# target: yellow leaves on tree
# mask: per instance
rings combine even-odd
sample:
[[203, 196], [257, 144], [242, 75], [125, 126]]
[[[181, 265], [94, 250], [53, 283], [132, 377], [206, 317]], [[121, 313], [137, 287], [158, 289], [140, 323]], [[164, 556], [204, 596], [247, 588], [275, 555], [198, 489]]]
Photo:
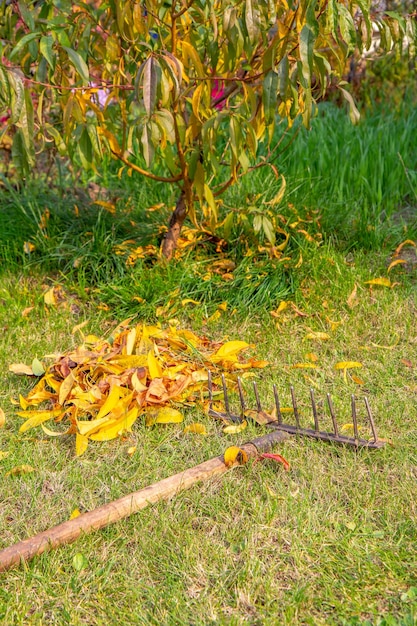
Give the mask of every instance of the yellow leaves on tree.
[[[106, 441], [127, 435], [139, 417], [143, 415], [146, 426], [183, 422], [184, 416], [178, 408], [204, 400], [203, 393], [207, 385], [207, 369], [212, 368], [229, 371], [264, 366], [268, 363], [250, 358], [244, 362], [241, 354], [251, 346], [243, 341], [213, 342], [190, 331], [171, 326], [167, 329], [139, 324], [130, 329], [128, 320], [120, 324], [108, 340], [88, 334], [76, 349], [57, 356], [52, 364], [45, 369], [37, 362], [30, 367], [19, 364], [10, 368], [16, 373], [34, 376], [34, 369], [37, 369], [39, 380], [26, 397], [20, 396], [18, 415], [26, 419], [20, 428], [21, 433], [40, 425], [48, 436], [75, 435], [75, 447], [77, 456], [84, 453], [90, 441]], [[206, 434], [203, 425], [193, 424], [185, 432]], [[56, 428], [50, 428], [44, 424], [50, 420], [61, 425]]]

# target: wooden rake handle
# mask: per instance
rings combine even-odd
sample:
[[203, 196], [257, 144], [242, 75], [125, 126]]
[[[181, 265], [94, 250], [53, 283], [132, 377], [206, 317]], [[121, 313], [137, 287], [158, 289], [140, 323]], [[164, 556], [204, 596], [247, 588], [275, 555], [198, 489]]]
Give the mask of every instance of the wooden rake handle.
[[[224, 473], [229, 469], [224, 462], [223, 456], [218, 456], [191, 468], [155, 483], [145, 488], [127, 495], [58, 525], [0, 551], [0, 572], [40, 554], [44, 552], [75, 541], [82, 534], [86, 534], [100, 529], [129, 516], [150, 505], [169, 498], [199, 482], [206, 481], [212, 477]], [[259, 453], [266, 452], [276, 444], [289, 437], [287, 433], [275, 430], [267, 435], [255, 439], [241, 446], [250, 458], [256, 457]]]

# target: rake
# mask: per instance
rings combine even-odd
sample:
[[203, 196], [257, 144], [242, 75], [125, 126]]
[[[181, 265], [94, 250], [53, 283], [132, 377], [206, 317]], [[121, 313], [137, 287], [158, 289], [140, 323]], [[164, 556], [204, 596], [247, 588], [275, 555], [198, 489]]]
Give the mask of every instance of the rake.
[[357, 402], [355, 396], [351, 395], [350, 409], [353, 428], [353, 437], [340, 434], [333, 403], [330, 394], [326, 395], [327, 404], [333, 427], [333, 431], [320, 430], [319, 421], [319, 412], [313, 389], [310, 389], [310, 404], [315, 428], [306, 428], [301, 425], [300, 413], [293, 386], [290, 387], [291, 401], [295, 424], [284, 423], [282, 410], [276, 384], [273, 385], [273, 393], [275, 408], [275, 415], [265, 412], [261, 403], [257, 384], [253, 381], [253, 393], [256, 405], [254, 409], [248, 407], [241, 379], [237, 378], [237, 387], [239, 402], [239, 412], [233, 412], [231, 408], [230, 396], [227, 387], [225, 375], [221, 374], [221, 382], [224, 407], [225, 411], [219, 411], [214, 408], [214, 391], [212, 375], [209, 370], [208, 375], [209, 415], [222, 420], [239, 424], [248, 416], [254, 416], [257, 422], [292, 435], [303, 436], [358, 448], [371, 448], [378, 449], [384, 447], [386, 442], [379, 440], [367, 396], [364, 400], [367, 420], [370, 430], [371, 437], [367, 439], [359, 436], [358, 415]]

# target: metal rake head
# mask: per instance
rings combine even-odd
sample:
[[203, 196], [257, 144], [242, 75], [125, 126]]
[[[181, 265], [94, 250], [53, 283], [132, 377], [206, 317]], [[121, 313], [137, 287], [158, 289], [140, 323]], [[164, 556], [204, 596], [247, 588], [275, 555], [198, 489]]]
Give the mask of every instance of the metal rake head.
[[353, 428], [353, 437], [346, 436], [340, 433], [332, 400], [330, 394], [326, 394], [327, 403], [334, 431], [321, 431], [319, 427], [319, 414], [313, 389], [310, 389], [310, 399], [314, 428], [306, 428], [301, 425], [300, 415], [293, 386], [290, 387], [292, 410], [296, 424], [284, 423], [280, 401], [276, 385], [273, 385], [273, 391], [276, 415], [271, 415], [264, 411], [260, 399], [257, 384], [253, 381], [253, 389], [256, 405], [255, 410], [247, 406], [241, 379], [237, 378], [237, 383], [240, 408], [240, 414], [233, 413], [231, 409], [229, 395], [224, 374], [221, 375], [222, 385], [222, 391], [225, 411], [219, 411], [214, 408], [212, 375], [209, 370], [208, 375], [209, 409], [209, 416], [237, 423], [241, 422], [248, 415], [255, 414], [262, 417], [262, 423], [269, 426], [286, 432], [290, 434], [309, 437], [351, 446], [373, 448], [378, 449], [384, 447], [385, 442], [378, 439], [375, 425], [368, 400], [364, 398], [367, 420], [370, 428], [371, 438], [367, 439], [359, 437], [358, 415], [355, 395], [351, 395], [351, 416]]

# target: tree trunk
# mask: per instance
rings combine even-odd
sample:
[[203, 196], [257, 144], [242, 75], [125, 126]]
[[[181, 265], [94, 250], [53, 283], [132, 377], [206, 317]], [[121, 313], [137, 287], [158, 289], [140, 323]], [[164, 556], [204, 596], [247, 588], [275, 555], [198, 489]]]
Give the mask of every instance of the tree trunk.
[[174, 252], [175, 251], [181, 230], [183, 224], [187, 214], [187, 210], [186, 195], [184, 190], [182, 190], [170, 219], [168, 230], [163, 241], [161, 250], [163, 255], [167, 261], [171, 260]]

